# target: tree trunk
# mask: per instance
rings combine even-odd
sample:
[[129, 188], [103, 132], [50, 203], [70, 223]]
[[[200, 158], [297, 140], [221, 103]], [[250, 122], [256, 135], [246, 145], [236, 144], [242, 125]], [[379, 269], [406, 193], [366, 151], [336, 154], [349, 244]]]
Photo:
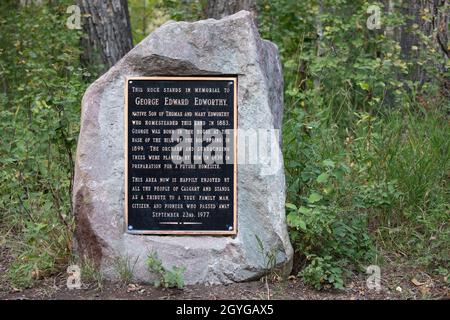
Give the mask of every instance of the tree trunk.
[[418, 37], [407, 30], [415, 24], [419, 25], [419, 29], [427, 36], [430, 36], [434, 44], [438, 50], [442, 51], [442, 54], [448, 55], [447, 40], [448, 42], [448, 5], [447, 0], [412, 0], [405, 2], [404, 0], [401, 11], [406, 17], [406, 25], [403, 27], [404, 31], [401, 37], [401, 45], [405, 55], [407, 55], [412, 45], [418, 45], [419, 41]]
[[[447, 0], [410, 0], [408, 1], [402, 1], [402, 5], [400, 11], [406, 18], [406, 24], [401, 28], [400, 35], [400, 44], [403, 57], [408, 60], [414, 59], [418, 55], [420, 50], [424, 48], [425, 44], [421, 40], [417, 34], [411, 31], [416, 26], [430, 41], [427, 45], [432, 47], [444, 57], [449, 58], [448, 45], [448, 5]], [[428, 80], [425, 73], [419, 66], [416, 71], [412, 76], [414, 80], [418, 80], [422, 83]], [[442, 71], [444, 67], [443, 65], [435, 65]], [[413, 51], [412, 47], [417, 47], [419, 50]]]
[[[400, 45], [402, 58], [413, 63], [418, 59], [422, 51], [433, 49], [441, 55], [442, 59], [438, 59], [425, 67], [415, 63], [409, 74], [399, 77], [402, 81], [407, 80], [419, 81], [420, 85], [430, 81], [430, 77], [424, 69], [434, 67], [442, 74], [446, 69], [446, 60], [449, 56], [448, 45], [448, 39], [449, 5], [448, 0], [384, 0], [385, 7], [388, 15], [398, 12], [403, 16], [405, 23], [400, 26], [386, 28], [386, 36], [397, 41]], [[446, 93], [448, 90], [448, 82], [443, 79], [442, 88]]]
[[38, 5], [38, 6], [43, 4], [44, 1], [42, 0], [20, 0], [20, 2], [19, 2], [21, 6], [25, 7], [33, 5]]
[[253, 17], [256, 21], [257, 11], [257, 7], [256, 0], [208, 0], [206, 7], [206, 16], [209, 18], [220, 19], [226, 16], [233, 14], [242, 10], [246, 10], [251, 12], [253, 15]]
[[[319, 58], [323, 56], [325, 52], [325, 49], [323, 43], [322, 44], [323, 38], [323, 25], [321, 20], [324, 12], [324, 5], [323, 0], [319, 0], [318, 3], [319, 11], [317, 16], [316, 17], [315, 22], [315, 26], [317, 35], [316, 46], [317, 50], [315, 51], [317, 52], [316, 56]], [[314, 88], [317, 90], [321, 89], [320, 88], [320, 76], [315, 76], [314, 79]]]
[[77, 5], [80, 7], [83, 18], [83, 27], [85, 34], [81, 42], [83, 53], [81, 59], [84, 64], [91, 67], [95, 67], [99, 73], [103, 73], [112, 66], [128, 52], [133, 48], [131, 28], [127, 0], [77, 0]]

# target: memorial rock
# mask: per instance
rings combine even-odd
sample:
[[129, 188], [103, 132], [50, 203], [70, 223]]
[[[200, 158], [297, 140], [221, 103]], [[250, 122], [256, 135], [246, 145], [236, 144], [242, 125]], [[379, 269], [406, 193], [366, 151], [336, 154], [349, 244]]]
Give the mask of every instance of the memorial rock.
[[[87, 89], [82, 102], [81, 127], [77, 150], [73, 195], [76, 228], [74, 245], [79, 257], [93, 261], [107, 279], [119, 279], [117, 261], [128, 261], [135, 281], [150, 282], [156, 276], [147, 270], [146, 261], [148, 255], [155, 252], [166, 268], [185, 267], [184, 280], [186, 284], [203, 283], [228, 283], [256, 279], [275, 267], [285, 274], [289, 274], [292, 264], [292, 250], [285, 221], [285, 184], [281, 146], [281, 126], [283, 110], [283, 78], [277, 48], [273, 43], [261, 39], [250, 12], [243, 11], [219, 20], [210, 19], [192, 23], [182, 22], [168, 22], [147, 37]], [[167, 170], [167, 147], [171, 144], [164, 132], [181, 127], [189, 129], [202, 122], [205, 130], [217, 126], [221, 129], [234, 130], [227, 142], [232, 150], [231, 159], [237, 154], [237, 162], [220, 164], [217, 168], [175, 166]], [[201, 183], [200, 178], [209, 178]]]

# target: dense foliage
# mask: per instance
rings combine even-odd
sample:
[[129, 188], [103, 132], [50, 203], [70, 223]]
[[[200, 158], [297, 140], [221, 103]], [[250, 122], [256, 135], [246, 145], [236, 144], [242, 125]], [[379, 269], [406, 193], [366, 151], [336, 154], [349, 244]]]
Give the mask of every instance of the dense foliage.
[[9, 269], [9, 275], [15, 285], [29, 285], [32, 280], [59, 270], [62, 266], [66, 267], [70, 256], [73, 221], [71, 210], [71, 183], [74, 161], [74, 155], [79, 126], [80, 101], [86, 86], [79, 64], [79, 31], [66, 29], [66, 10], [71, 1], [60, 1], [60, 5], [23, 7], [19, 9], [17, 1], [1, 1], [0, 8], [0, 76], [1, 81], [0, 100], [0, 130], [1, 134], [0, 155], [0, 222], [2, 226], [2, 237], [8, 237], [6, 242], [15, 259]]
[[[366, 26], [368, 6], [374, 2], [338, 0], [316, 1], [262, 1], [260, 8], [260, 28], [262, 35], [278, 44], [282, 56], [285, 75], [285, 100], [284, 151], [288, 188], [287, 218], [296, 252], [301, 276], [319, 289], [328, 283], [341, 288], [345, 277], [353, 268], [373, 264], [383, 264], [382, 258], [389, 256], [398, 262], [400, 256], [409, 264], [448, 274], [449, 264], [448, 250], [450, 246], [448, 177], [450, 166], [450, 133], [448, 125], [449, 95], [443, 88], [450, 64], [434, 47], [430, 37], [422, 33], [418, 27], [405, 31], [417, 33], [421, 40], [421, 52], [412, 58], [403, 56], [398, 41], [384, 31], [403, 25], [405, 17], [397, 13], [382, 16], [382, 30], [369, 30]], [[419, 72], [426, 73], [427, 81], [423, 83], [411, 76]], [[447, 72], [442, 72], [440, 66], [446, 66]]]

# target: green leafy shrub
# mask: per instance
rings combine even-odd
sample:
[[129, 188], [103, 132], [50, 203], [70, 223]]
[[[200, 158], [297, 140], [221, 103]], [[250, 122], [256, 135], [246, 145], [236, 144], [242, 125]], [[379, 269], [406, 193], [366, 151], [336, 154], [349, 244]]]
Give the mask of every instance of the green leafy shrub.
[[344, 272], [342, 266], [336, 265], [336, 263], [331, 256], [318, 257], [314, 255], [310, 255], [306, 257], [309, 262], [309, 264], [300, 272], [300, 276], [305, 280], [305, 282], [313, 286], [319, 290], [323, 288], [324, 284], [331, 284], [334, 288], [339, 289], [343, 289], [344, 283]]
[[163, 265], [156, 252], [151, 252], [147, 257], [146, 263], [148, 271], [156, 276], [156, 280], [154, 282], [154, 286], [158, 287], [162, 286], [166, 288], [171, 288], [175, 287], [181, 290], [184, 286], [184, 279], [183, 275], [186, 270], [186, 267], [181, 267], [173, 266], [172, 269], [166, 269]]
[[[345, 192], [351, 192], [345, 182], [345, 178], [349, 170], [345, 165], [337, 166], [335, 162], [328, 159], [323, 161], [322, 166], [317, 166], [311, 171], [303, 171], [305, 179], [310, 180], [312, 192], [306, 197], [301, 197], [301, 201], [306, 204], [298, 207], [290, 202], [286, 205], [288, 209], [287, 221], [291, 231], [291, 239], [297, 251], [303, 257], [301, 262], [306, 268], [299, 274], [308, 282], [319, 288], [328, 282], [336, 288], [342, 288], [345, 276], [351, 273], [343, 270], [374, 260], [373, 244], [368, 232], [367, 224], [368, 220], [367, 215], [363, 212], [357, 212], [350, 203], [345, 205], [347, 200], [343, 198], [344, 190], [340, 190], [344, 184]], [[323, 277], [318, 275], [319, 271], [324, 271]]]

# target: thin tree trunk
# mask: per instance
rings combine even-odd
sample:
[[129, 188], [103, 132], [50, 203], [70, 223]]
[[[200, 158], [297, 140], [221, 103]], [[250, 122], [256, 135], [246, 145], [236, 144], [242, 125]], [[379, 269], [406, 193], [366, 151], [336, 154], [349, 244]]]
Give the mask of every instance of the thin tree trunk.
[[131, 28], [127, 0], [77, 0], [77, 4], [80, 8], [84, 19], [83, 24], [85, 35], [82, 39], [81, 44], [83, 49], [83, 53], [81, 59], [84, 65], [95, 66], [102, 65], [96, 70], [102, 73], [112, 66], [128, 52], [133, 46]]
[[426, 2], [426, 7], [429, 11], [431, 15], [431, 20], [424, 23], [422, 27], [427, 34], [431, 35], [433, 42], [436, 46], [439, 51], [449, 59], [448, 40], [448, 33], [449, 15], [450, 5], [448, 0], [430, 0]]
[[[419, 54], [421, 49], [424, 49], [424, 44], [416, 33], [412, 32], [414, 24], [428, 38], [432, 41], [428, 43], [444, 57], [449, 58], [448, 45], [448, 0], [410, 0], [408, 1], [402, 1], [401, 13], [406, 17], [406, 24], [401, 28], [400, 37], [400, 44], [403, 57], [408, 60], [413, 59]], [[422, 83], [428, 80], [425, 73], [422, 68], [417, 68], [416, 72], [412, 75], [414, 80], [418, 80]], [[444, 67], [443, 65], [435, 65], [442, 71]], [[413, 50], [413, 47], [417, 47], [419, 50]]]
[[143, 0], [143, 19], [142, 32], [144, 37], [145, 37], [147, 28], [147, 24], [146, 9], [146, 4], [147, 0]]
[[44, 1], [42, 0], [20, 0], [20, 5], [24, 7], [34, 5], [38, 5], [38, 6], [43, 4]]
[[[317, 52], [317, 57], [319, 58], [323, 56], [325, 52], [322, 42], [323, 38], [323, 27], [321, 19], [324, 11], [324, 5], [323, 0], [319, 0], [319, 12], [317, 16], [316, 17], [315, 24], [317, 36], [316, 44]], [[316, 76], [314, 79], [314, 88], [317, 90], [321, 89], [320, 88], [320, 76]]]
[[233, 14], [242, 10], [246, 10], [251, 12], [253, 15], [253, 17], [256, 21], [257, 13], [257, 7], [256, 0], [208, 0], [206, 7], [206, 16], [209, 18], [220, 19], [226, 16]]
[[[444, 72], [447, 67], [445, 61], [449, 58], [448, 45], [449, 0], [384, 0], [387, 15], [393, 14], [397, 12], [401, 14], [406, 22], [402, 25], [397, 27], [387, 27], [385, 32], [387, 37], [398, 42], [401, 48], [401, 57], [407, 61], [413, 62], [418, 59], [422, 51], [432, 48], [441, 55], [443, 59], [438, 59], [433, 63], [435, 68], [440, 72]], [[421, 85], [431, 80], [429, 75], [426, 74], [425, 67], [414, 63], [414, 67], [408, 75], [399, 75], [399, 79], [403, 81], [407, 80], [418, 81]], [[448, 91], [448, 81], [444, 81], [441, 85], [444, 91]], [[420, 32], [424, 37], [421, 39]], [[430, 67], [429, 63], [426, 68]]]

